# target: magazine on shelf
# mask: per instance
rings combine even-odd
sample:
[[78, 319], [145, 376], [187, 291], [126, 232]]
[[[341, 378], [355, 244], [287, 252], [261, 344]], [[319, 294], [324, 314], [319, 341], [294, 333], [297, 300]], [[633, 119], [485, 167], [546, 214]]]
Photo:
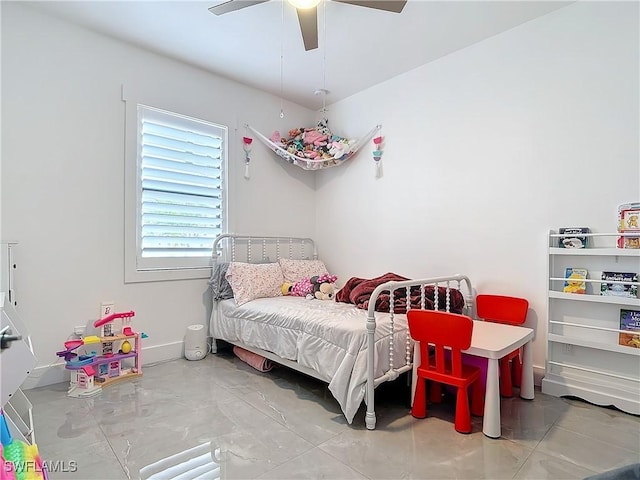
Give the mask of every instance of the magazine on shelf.
[[588, 273], [587, 269], [579, 268], [567, 267], [565, 271], [565, 281], [564, 285], [563, 292], [568, 293], [586, 294], [586, 282], [583, 280], [587, 278]]
[[559, 234], [562, 235], [559, 239], [559, 248], [587, 248], [589, 236], [584, 236], [584, 234], [590, 233], [589, 227], [563, 227], [559, 229]]
[[636, 310], [620, 309], [620, 330], [626, 330], [630, 332], [638, 332], [637, 334], [624, 332], [619, 332], [619, 344], [622, 345], [636, 348], [640, 348], [640, 311]]
[[606, 296], [614, 296], [632, 298], [638, 298], [638, 286], [630, 283], [632, 282], [638, 282], [638, 274], [631, 272], [617, 272], [603, 271], [601, 275], [602, 280], [610, 281], [629, 282], [629, 283], [609, 283], [605, 282], [601, 283], [601, 295]]

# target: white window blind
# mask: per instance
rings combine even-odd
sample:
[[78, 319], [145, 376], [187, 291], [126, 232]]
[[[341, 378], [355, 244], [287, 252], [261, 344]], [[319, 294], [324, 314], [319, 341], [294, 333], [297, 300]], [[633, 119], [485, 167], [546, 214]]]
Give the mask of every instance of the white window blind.
[[138, 269], [198, 268], [208, 266], [214, 238], [224, 230], [224, 172], [226, 153], [227, 127], [140, 105], [138, 109], [138, 166], [139, 181], [138, 246]]

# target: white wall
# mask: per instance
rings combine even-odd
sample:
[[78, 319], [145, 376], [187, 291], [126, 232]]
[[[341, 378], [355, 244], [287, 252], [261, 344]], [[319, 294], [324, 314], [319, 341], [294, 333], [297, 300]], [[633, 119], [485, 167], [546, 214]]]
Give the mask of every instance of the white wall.
[[[544, 367], [546, 323], [546, 231], [559, 226], [588, 225], [598, 232], [615, 230], [615, 207], [622, 202], [640, 199], [638, 63], [638, 3], [580, 2], [443, 58], [331, 106], [331, 128], [342, 135], [357, 137], [381, 122], [385, 139], [383, 178], [376, 179], [368, 146], [347, 165], [322, 172], [306, 172], [277, 161], [259, 144], [254, 149], [250, 182], [243, 179], [242, 127], [231, 138], [231, 231], [315, 235], [322, 257], [343, 282], [350, 276], [373, 276], [389, 271], [409, 276], [428, 276], [460, 272], [469, 275], [479, 291], [521, 295], [532, 301], [529, 324], [537, 329], [534, 363]], [[20, 314], [31, 330], [40, 367], [32, 383], [45, 383], [53, 370], [42, 368], [57, 361], [55, 354], [75, 326], [96, 318], [100, 300], [115, 300], [117, 308], [136, 310], [135, 326], [149, 334], [144, 355], [148, 362], [178, 355], [185, 326], [206, 321], [205, 280], [123, 284], [124, 108], [120, 94], [121, 84], [165, 83], [168, 102], [204, 113], [211, 120], [234, 127], [248, 122], [266, 133], [310, 121], [313, 113], [287, 103], [285, 121], [279, 119], [280, 102], [277, 98], [41, 15], [24, 4], [2, 2], [2, 236], [19, 242]]]
[[544, 369], [546, 344], [546, 232], [561, 226], [589, 226], [597, 232], [615, 232], [617, 204], [640, 199], [639, 124], [639, 43], [637, 2], [579, 2], [402, 75], [331, 106], [332, 127], [346, 136], [357, 136], [381, 122], [385, 139], [383, 178], [374, 179], [374, 166], [369, 145], [349, 165], [323, 172], [318, 180], [316, 236], [324, 259], [343, 281], [352, 276], [374, 276], [390, 271], [412, 277], [463, 273], [469, 275], [479, 292], [523, 296], [531, 301], [528, 325], [535, 327], [534, 365]]
[[251, 180], [244, 180], [243, 124], [248, 123], [265, 132], [311, 122], [315, 112], [287, 103], [285, 121], [279, 120], [280, 99], [264, 93], [113, 40], [44, 15], [19, 2], [2, 2], [2, 236], [19, 241], [19, 310], [32, 335], [39, 366], [30, 383], [41, 384], [60, 380], [61, 368], [45, 368], [59, 361], [55, 355], [76, 326], [97, 319], [101, 300], [115, 300], [116, 311], [135, 309], [134, 328], [148, 333], [143, 359], [148, 362], [180, 356], [186, 325], [207, 322], [206, 280], [124, 284], [124, 104], [121, 100], [121, 85], [150, 86], [148, 91], [161, 98], [163, 105], [154, 105], [230, 126], [230, 230], [239, 233], [255, 232], [312, 235], [314, 228], [314, 175], [277, 160], [269, 151], [257, 144], [252, 153]]
[[[2, 234], [2, 195], [0, 195], [0, 242], [5, 240]], [[3, 276], [7, 274], [3, 270], [0, 274], [0, 285], [4, 285], [4, 281]], [[1, 173], [2, 167], [1, 169], [2, 164], [1, 155], [0, 158], [0, 187], [2, 183]], [[2, 68], [0, 64], [0, 93], [2, 90], [2, 85], [1, 72]], [[0, 26], [2, 21], [2, 10], [0, 7]], [[2, 126], [2, 117], [0, 114], [0, 133]], [[1, 136], [0, 134], [0, 151], [1, 149]], [[0, 294], [3, 292], [0, 288]]]

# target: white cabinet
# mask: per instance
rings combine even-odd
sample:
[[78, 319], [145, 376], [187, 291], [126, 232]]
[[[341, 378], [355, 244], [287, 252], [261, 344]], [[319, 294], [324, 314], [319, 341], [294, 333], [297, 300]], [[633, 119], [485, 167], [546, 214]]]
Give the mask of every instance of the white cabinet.
[[[640, 348], [619, 345], [620, 309], [640, 310], [640, 299], [636, 298], [601, 295], [602, 272], [632, 272], [640, 274], [640, 249], [620, 249], [615, 247], [619, 233], [603, 234], [588, 234], [591, 247], [579, 249], [557, 248], [559, 235], [553, 231], [549, 235], [548, 260], [548, 341], [546, 373], [542, 381], [542, 392], [555, 396], [574, 396], [598, 405], [607, 406], [612, 405], [628, 413], [640, 414]], [[565, 270], [570, 267], [587, 269], [586, 294], [564, 293]]]

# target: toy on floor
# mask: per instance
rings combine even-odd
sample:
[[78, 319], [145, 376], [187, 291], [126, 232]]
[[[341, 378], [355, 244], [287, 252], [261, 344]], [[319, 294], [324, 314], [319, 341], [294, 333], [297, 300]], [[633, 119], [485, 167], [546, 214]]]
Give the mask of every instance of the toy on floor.
[[3, 413], [0, 410], [0, 434], [1, 438], [0, 449], [0, 457], [2, 465], [0, 467], [0, 480], [47, 480], [46, 470], [40, 457], [36, 444], [30, 445], [19, 440], [14, 440], [10, 433]]
[[[141, 338], [147, 338], [147, 334], [135, 332], [130, 325], [131, 318], [135, 316], [135, 311], [130, 311], [111, 314], [93, 323], [95, 328], [100, 328], [100, 336], [88, 336], [81, 339], [67, 341], [64, 345], [66, 349], [55, 353], [65, 359], [66, 367], [71, 373], [70, 385], [68, 395], [74, 397], [85, 397], [99, 394], [102, 388], [116, 381], [143, 375], [140, 355], [141, 353]], [[87, 345], [96, 346], [96, 351], [87, 350]], [[85, 347], [82, 354], [75, 353], [81, 347]], [[117, 319], [122, 321], [119, 327], [114, 323]], [[126, 362], [133, 362], [132, 366]]]

